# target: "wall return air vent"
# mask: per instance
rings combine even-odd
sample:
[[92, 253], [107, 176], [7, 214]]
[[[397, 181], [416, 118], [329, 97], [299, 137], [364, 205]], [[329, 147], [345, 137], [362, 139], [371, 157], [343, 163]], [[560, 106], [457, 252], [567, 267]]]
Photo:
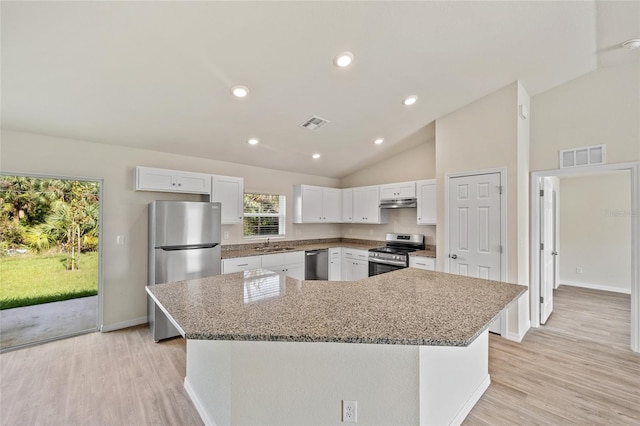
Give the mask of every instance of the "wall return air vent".
[[300, 126], [309, 130], [317, 130], [329, 122], [328, 120], [321, 118], [317, 116], [312, 116], [302, 124]]
[[597, 145], [579, 148], [564, 150], [559, 150], [559, 156], [560, 168], [567, 168], [593, 165], [606, 164], [606, 145]]

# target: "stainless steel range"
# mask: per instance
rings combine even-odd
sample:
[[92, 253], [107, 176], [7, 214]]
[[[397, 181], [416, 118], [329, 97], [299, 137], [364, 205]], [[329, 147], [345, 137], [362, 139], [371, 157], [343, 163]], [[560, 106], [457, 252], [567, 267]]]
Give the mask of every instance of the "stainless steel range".
[[409, 265], [409, 253], [411, 252], [425, 249], [425, 239], [424, 235], [414, 234], [402, 234], [388, 233], [385, 238], [386, 246], [369, 250], [369, 276], [377, 275], [408, 267]]

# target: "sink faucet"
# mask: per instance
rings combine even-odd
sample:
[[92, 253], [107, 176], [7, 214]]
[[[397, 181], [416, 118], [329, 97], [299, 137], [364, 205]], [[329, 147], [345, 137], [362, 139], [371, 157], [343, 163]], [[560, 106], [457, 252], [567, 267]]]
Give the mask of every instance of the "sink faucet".
[[270, 238], [267, 238], [267, 240], [265, 245], [267, 248], [270, 244]]

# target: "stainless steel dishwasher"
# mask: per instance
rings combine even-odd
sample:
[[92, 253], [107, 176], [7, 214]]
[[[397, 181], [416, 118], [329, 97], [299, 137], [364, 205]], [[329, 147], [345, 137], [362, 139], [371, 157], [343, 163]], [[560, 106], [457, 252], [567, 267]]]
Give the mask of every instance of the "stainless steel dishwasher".
[[305, 251], [305, 280], [328, 280], [328, 249], [321, 249], [317, 250]]

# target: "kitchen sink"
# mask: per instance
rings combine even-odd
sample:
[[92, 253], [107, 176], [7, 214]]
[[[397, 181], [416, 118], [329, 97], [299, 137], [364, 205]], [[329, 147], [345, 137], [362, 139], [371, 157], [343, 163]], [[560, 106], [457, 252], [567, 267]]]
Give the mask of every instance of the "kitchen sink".
[[294, 248], [290, 247], [285, 247], [273, 246], [271, 247], [262, 247], [256, 248], [257, 251], [266, 252], [276, 252], [288, 250], [294, 250]]

